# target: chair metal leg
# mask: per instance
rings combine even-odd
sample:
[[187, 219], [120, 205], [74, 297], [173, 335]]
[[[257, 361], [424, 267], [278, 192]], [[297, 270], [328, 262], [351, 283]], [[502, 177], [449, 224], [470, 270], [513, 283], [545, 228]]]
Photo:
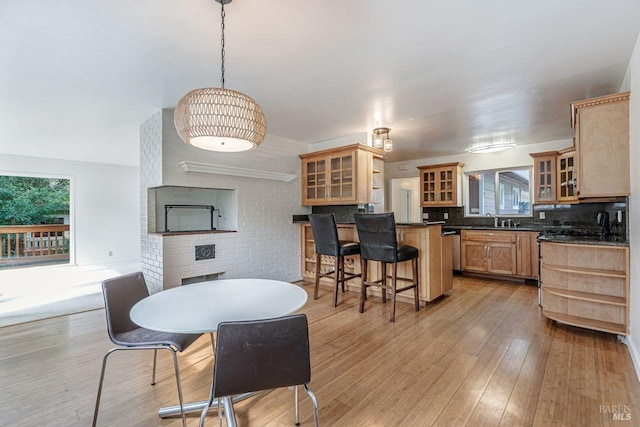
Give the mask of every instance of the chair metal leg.
[[107, 359], [110, 354], [120, 349], [114, 348], [105, 353], [103, 359], [102, 366], [97, 395], [92, 426], [95, 427], [97, 422], [97, 418], [99, 409], [99, 405], [101, 397], [101, 393], [105, 374]]
[[172, 353], [176, 378], [179, 400], [181, 415], [184, 427], [186, 427], [186, 415], [184, 410], [184, 406], [182, 390], [177, 357], [177, 353], [174, 349], [170, 347], [165, 348]]
[[305, 391], [306, 391], [312, 401], [313, 407], [314, 409], [315, 427], [319, 427], [319, 423], [318, 406], [317, 400], [315, 396], [311, 391], [308, 386], [308, 384], [304, 384]]
[[316, 252], [315, 275], [315, 276], [314, 299], [318, 299], [319, 283], [320, 274], [321, 260], [321, 255], [317, 253]]
[[155, 379], [156, 377], [156, 371], [157, 353], [157, 349], [154, 349], [153, 363], [153, 367], [152, 380], [151, 384], [153, 387], [156, 383]]
[[397, 262], [394, 262], [392, 266], [392, 279], [391, 292], [392, 306], [392, 310], [390, 318], [390, 322], [394, 322], [395, 318], [396, 300], [397, 273]]
[[186, 417], [184, 407], [179, 370], [176, 351], [170, 346], [157, 347], [153, 346], [141, 346], [139, 347], [116, 347], [108, 351], [105, 355], [103, 359], [98, 391], [96, 399], [96, 405], [94, 411], [94, 416], [92, 426], [95, 427], [97, 422], [97, 417], [99, 410], [99, 406], [105, 373], [107, 360], [108, 356], [116, 351], [123, 350], [154, 350], [154, 354], [159, 349], [164, 349], [168, 350], [172, 353], [173, 357], [178, 391], [180, 404], [180, 411], [182, 416], [183, 426], [186, 427]]
[[296, 426], [300, 426], [299, 417], [299, 401], [298, 386], [297, 384], [294, 388], [295, 409], [295, 424]]
[[[211, 386], [210, 391], [209, 398], [202, 410], [201, 414], [200, 419], [199, 425], [202, 426], [204, 425], [204, 421], [206, 417], [209, 408], [212, 404], [214, 399], [214, 385], [213, 380]], [[220, 413], [220, 403], [221, 399], [218, 399], [218, 416]], [[215, 350], [214, 353], [215, 355]]]

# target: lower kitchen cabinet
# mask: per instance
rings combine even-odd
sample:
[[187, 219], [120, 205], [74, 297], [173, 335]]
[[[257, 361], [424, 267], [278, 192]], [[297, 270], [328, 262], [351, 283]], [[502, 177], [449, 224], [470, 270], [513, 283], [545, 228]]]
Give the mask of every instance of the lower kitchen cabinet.
[[537, 278], [538, 274], [537, 264], [538, 252], [536, 241], [537, 232], [520, 232], [496, 230], [461, 230], [461, 247], [462, 271], [499, 275], [517, 276], [524, 278]]
[[540, 273], [541, 303], [543, 315], [558, 322], [596, 330], [618, 334], [627, 334], [629, 322], [629, 247], [618, 246], [568, 244], [542, 241], [541, 246], [541, 269]]

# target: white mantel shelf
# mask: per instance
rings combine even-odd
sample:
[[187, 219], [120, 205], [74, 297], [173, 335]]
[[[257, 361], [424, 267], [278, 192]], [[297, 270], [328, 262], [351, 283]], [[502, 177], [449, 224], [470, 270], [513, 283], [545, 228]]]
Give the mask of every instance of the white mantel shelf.
[[182, 161], [177, 164], [186, 172], [195, 172], [245, 177], [263, 179], [275, 180], [280, 181], [289, 182], [296, 178], [296, 175], [259, 170], [235, 167], [215, 164], [211, 164], [188, 161]]

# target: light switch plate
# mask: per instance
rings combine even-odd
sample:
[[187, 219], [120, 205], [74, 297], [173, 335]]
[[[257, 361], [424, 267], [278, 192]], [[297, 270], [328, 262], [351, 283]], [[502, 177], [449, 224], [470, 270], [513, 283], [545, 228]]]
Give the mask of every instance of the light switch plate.
[[448, 213], [444, 213], [444, 220], [448, 220], [449, 218], [449, 217]]
[[540, 220], [544, 220], [546, 219], [546, 215], [545, 212], [539, 212], [539, 218]]

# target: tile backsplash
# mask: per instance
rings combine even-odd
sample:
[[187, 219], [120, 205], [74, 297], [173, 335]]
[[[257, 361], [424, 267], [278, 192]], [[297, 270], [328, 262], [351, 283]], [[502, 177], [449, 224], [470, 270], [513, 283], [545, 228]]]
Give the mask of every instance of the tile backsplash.
[[[597, 212], [608, 211], [612, 226], [611, 232], [622, 237], [627, 237], [628, 223], [628, 217], [627, 213], [628, 205], [627, 200], [619, 202], [603, 203], [559, 204], [553, 205], [533, 205], [533, 217], [517, 217], [506, 215], [502, 216], [498, 215], [500, 221], [511, 218], [512, 222], [520, 222], [520, 227], [563, 228], [568, 228], [580, 230], [586, 234], [598, 234], [600, 230], [596, 223]], [[447, 225], [493, 226], [494, 222], [494, 217], [464, 216], [464, 207], [459, 207], [439, 208], [423, 208], [423, 213], [429, 213], [429, 221], [445, 221]], [[618, 210], [622, 216], [622, 222], [618, 224], [617, 217]], [[544, 213], [545, 219], [540, 219], [540, 212]], [[448, 219], [444, 219], [446, 212]]]

